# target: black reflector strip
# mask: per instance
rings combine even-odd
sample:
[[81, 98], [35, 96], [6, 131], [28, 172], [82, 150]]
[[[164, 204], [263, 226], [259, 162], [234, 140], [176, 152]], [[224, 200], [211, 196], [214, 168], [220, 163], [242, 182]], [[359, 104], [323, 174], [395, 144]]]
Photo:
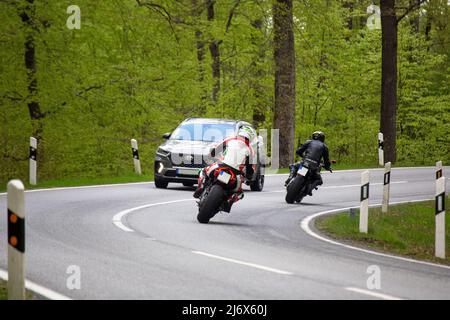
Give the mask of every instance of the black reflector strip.
[[30, 147], [30, 153], [29, 158], [33, 160], [36, 160], [37, 158], [37, 149], [31, 146]]
[[19, 251], [23, 253], [25, 252], [25, 219], [21, 218], [14, 213], [8, 209], [8, 243]]
[[361, 201], [363, 201], [369, 198], [369, 183], [366, 184], [361, 186], [360, 202]]
[[440, 214], [440, 213], [445, 211], [445, 192], [444, 192], [435, 197], [435, 215]]
[[390, 172], [386, 172], [384, 175], [384, 185], [386, 185], [390, 183]]
[[438, 179], [442, 177], [443, 173], [442, 174], [442, 169], [441, 169], [437, 171], [436, 172], [436, 179]]
[[139, 159], [138, 149], [132, 148], [132, 152], [134, 160], [135, 159]]

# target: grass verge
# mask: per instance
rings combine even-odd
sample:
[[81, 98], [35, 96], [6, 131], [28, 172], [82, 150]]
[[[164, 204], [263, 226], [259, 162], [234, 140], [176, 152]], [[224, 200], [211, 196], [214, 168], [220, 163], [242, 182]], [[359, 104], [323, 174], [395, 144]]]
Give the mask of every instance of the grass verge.
[[0, 300], [7, 300], [7, 283], [4, 281], [0, 279]]
[[[126, 183], [139, 182], [146, 182], [153, 181], [153, 174], [150, 175], [146, 174], [140, 175], [132, 173], [131, 174], [114, 177], [85, 178], [71, 179], [63, 179], [49, 180], [40, 182], [36, 185], [31, 185], [27, 182], [23, 181], [25, 185], [26, 190], [60, 187], [66, 187], [87, 186], [91, 185], [114, 184]], [[7, 183], [0, 185], [0, 192], [6, 191]]]
[[[348, 212], [320, 217], [316, 220], [315, 225], [318, 230], [335, 239], [384, 252], [396, 254], [411, 258], [425, 260], [450, 265], [450, 218], [448, 213], [446, 216], [446, 259], [439, 259], [434, 257], [435, 249], [435, 204], [433, 200], [423, 202], [391, 206], [388, 213], [382, 213], [380, 208], [371, 208], [369, 211], [369, 225], [368, 234], [359, 233], [359, 214], [358, 210], [354, 218], [350, 217]], [[450, 197], [447, 196], [447, 203], [449, 203]]]
[[[7, 300], [7, 282], [1, 279], [0, 280], [0, 300]], [[30, 291], [26, 291], [26, 300], [32, 300], [36, 297]]]

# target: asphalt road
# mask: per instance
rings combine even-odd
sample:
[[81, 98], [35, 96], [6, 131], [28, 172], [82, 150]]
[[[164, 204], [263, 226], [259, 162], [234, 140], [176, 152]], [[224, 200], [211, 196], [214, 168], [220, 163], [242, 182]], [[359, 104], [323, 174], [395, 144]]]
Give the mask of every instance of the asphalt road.
[[[207, 225], [201, 225], [196, 221], [197, 207], [190, 189], [171, 184], [167, 190], [155, 189], [151, 183], [89, 188], [77, 188], [26, 193], [27, 224], [26, 228], [27, 278], [41, 285], [74, 299], [368, 299], [391, 298], [416, 299], [450, 299], [450, 268], [419, 264], [362, 252], [325, 242], [310, 236], [300, 228], [301, 219], [321, 211], [357, 205], [359, 200], [360, 170], [323, 173], [324, 186], [312, 196], [305, 198], [303, 204], [289, 205], [284, 202], [284, 175], [267, 177], [264, 191], [260, 193], [247, 191], [243, 200], [235, 205], [230, 214], [219, 214]], [[394, 169], [391, 178], [391, 201], [401, 201], [434, 198], [434, 168]], [[6, 196], [0, 194], [0, 268], [6, 269], [7, 246], [6, 239]], [[382, 191], [382, 170], [371, 170], [371, 203], [380, 203]], [[67, 269], [72, 265], [79, 266], [81, 273], [81, 289], [68, 290], [66, 283], [69, 276]], [[380, 290], [369, 290], [366, 284], [370, 275], [366, 270], [373, 265], [380, 267]], [[122, 211], [145, 205], [149, 206], [127, 213]], [[450, 177], [450, 167], [445, 167], [444, 175]]]

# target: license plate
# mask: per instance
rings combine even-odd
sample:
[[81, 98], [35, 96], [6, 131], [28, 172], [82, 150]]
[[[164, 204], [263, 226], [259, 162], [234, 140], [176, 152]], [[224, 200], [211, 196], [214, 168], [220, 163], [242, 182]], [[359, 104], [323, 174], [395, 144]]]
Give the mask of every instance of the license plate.
[[230, 180], [231, 176], [231, 175], [223, 171], [221, 171], [218, 177], [218, 180], [222, 182], [223, 183], [228, 184]]
[[198, 176], [199, 174], [199, 170], [197, 169], [186, 169], [178, 168], [177, 170], [177, 174], [179, 175], [183, 175]]
[[306, 175], [308, 172], [308, 168], [304, 167], [302, 167], [302, 168], [298, 170], [298, 175], [306, 176]]

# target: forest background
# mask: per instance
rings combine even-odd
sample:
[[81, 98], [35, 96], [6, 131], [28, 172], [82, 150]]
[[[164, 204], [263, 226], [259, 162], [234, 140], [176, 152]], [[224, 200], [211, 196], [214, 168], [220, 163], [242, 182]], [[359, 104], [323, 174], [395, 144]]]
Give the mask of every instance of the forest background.
[[[133, 173], [130, 138], [138, 139], [144, 174], [151, 175], [155, 150], [162, 141], [161, 134], [172, 131], [183, 119], [190, 117], [216, 117], [248, 120], [259, 129], [275, 128], [274, 118], [276, 113], [275, 88], [274, 0], [184, 0], [172, 1], [108, 0], [98, 1], [0, 0], [0, 184], [14, 178], [28, 179], [29, 136], [35, 136], [39, 139], [38, 172], [40, 180], [122, 176]], [[293, 109], [281, 117], [291, 117], [295, 122], [292, 145], [298, 146], [316, 130], [325, 131], [332, 159], [349, 166], [376, 166], [380, 123], [382, 36], [380, 28], [368, 28], [367, 21], [378, 17], [366, 9], [373, 4], [380, 6], [379, 1], [353, 0], [290, 0], [295, 59]], [[398, 24], [398, 60], [396, 137], [397, 165], [433, 165], [438, 160], [450, 164], [450, 7], [447, 0], [429, 0], [410, 11]], [[76, 4], [80, 9], [80, 28], [69, 28], [74, 12], [67, 8]], [[395, 1], [399, 12], [416, 0]]]

